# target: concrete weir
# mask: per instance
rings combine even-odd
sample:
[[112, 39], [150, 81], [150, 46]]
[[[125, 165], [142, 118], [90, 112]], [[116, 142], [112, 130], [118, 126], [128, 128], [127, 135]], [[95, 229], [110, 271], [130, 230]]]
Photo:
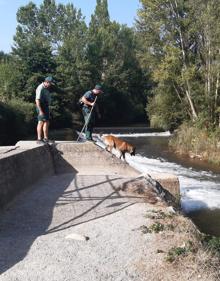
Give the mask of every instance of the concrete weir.
[[[52, 145], [38, 145], [34, 142], [21, 141], [13, 147], [0, 147], [0, 206], [2, 210], [0, 214], [0, 281], [26, 280], [37, 281], [59, 281], [64, 280], [68, 281], [129, 280], [161, 280], [154, 278], [152, 261], [159, 259], [156, 250], [158, 240], [155, 235], [143, 235], [142, 230], [143, 225], [150, 224], [150, 219], [146, 217], [146, 213], [155, 208], [158, 196], [163, 194], [164, 198], [171, 198], [167, 195], [171, 194], [178, 197], [179, 191], [178, 179], [171, 175], [148, 175], [149, 182], [153, 178], [153, 187], [149, 193], [145, 193], [146, 182], [140, 173], [121, 160], [92, 143], [56, 142]], [[154, 191], [155, 178], [157, 187], [160, 194]], [[159, 207], [163, 208], [163, 201], [159, 201]], [[170, 192], [164, 192], [161, 185]]]
[[[140, 173], [125, 162], [112, 155], [96, 145], [88, 142], [82, 143], [67, 141], [60, 141], [56, 142], [52, 145], [37, 145], [35, 141], [20, 141], [14, 146], [0, 148], [0, 208], [2, 208], [8, 203], [21, 191], [25, 189], [44, 177], [48, 177], [57, 174], [71, 173], [81, 175], [114, 175], [131, 178], [139, 177]], [[150, 176], [160, 183], [168, 191], [177, 198], [179, 198], [179, 182], [177, 176], [166, 174], [155, 174], [155, 173]]]

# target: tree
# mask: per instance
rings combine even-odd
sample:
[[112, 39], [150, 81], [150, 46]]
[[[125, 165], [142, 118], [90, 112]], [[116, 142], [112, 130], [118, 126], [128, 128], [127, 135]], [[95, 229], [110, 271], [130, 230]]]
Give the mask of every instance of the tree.
[[[15, 44], [13, 50], [13, 54], [14, 58], [17, 62], [18, 68], [21, 75], [17, 80], [18, 96], [26, 100], [33, 102], [37, 85], [42, 82], [44, 77], [48, 75], [58, 76], [56, 89], [54, 86], [52, 90], [56, 90], [60, 94], [54, 94], [53, 105], [53, 110], [55, 119], [55, 123], [59, 122], [60, 117], [64, 123], [64, 115], [69, 117], [68, 110], [65, 105], [75, 100], [67, 92], [63, 91], [63, 87], [73, 86], [77, 85], [77, 82], [69, 83], [75, 74], [69, 72], [70, 68], [66, 69], [65, 65], [70, 64], [71, 56], [67, 58], [65, 55], [74, 52], [76, 45], [79, 50], [83, 50], [83, 46], [79, 44], [76, 40], [84, 36], [85, 24], [80, 11], [77, 11], [72, 4], [63, 5], [61, 4], [56, 4], [55, 0], [44, 0], [42, 4], [38, 8], [32, 1], [27, 5], [20, 8], [17, 13], [18, 26], [14, 40]], [[73, 64], [71, 70], [75, 70], [75, 59]], [[67, 46], [71, 46], [71, 51], [69, 51]], [[71, 45], [75, 39], [75, 45]], [[80, 56], [76, 58], [80, 62]], [[65, 96], [60, 93], [66, 92]], [[70, 125], [68, 120], [67, 125]]]
[[15, 66], [13, 62], [3, 62], [1, 63], [0, 64], [0, 102], [6, 102], [16, 96], [16, 89], [14, 84], [17, 79], [19, 75]]
[[[218, 95], [219, 79], [217, 67], [219, 59], [218, 55], [217, 38], [219, 38], [219, 14], [217, 0], [210, 0], [206, 1], [200, 0], [193, 1], [169, 0], [164, 1], [160, 0], [141, 0], [142, 6], [138, 13], [137, 30], [141, 42], [143, 47], [139, 54], [140, 62], [144, 68], [148, 63], [155, 86], [159, 89], [164, 89], [164, 94], [168, 94], [166, 89], [169, 85], [169, 94], [176, 95], [175, 100], [182, 105], [182, 113], [187, 112], [189, 118], [196, 121], [208, 107], [208, 115], [209, 122], [213, 122], [218, 100]], [[154, 96], [157, 95], [158, 91], [154, 91]], [[184, 113], [179, 115], [185, 116]]]
[[104, 110], [104, 122], [110, 122], [125, 123], [144, 120], [144, 105], [146, 101], [145, 93], [144, 92], [146, 80], [143, 74], [136, 56], [136, 39], [134, 31], [126, 26], [110, 21], [109, 17], [107, 1], [98, 0], [95, 11], [91, 18], [91, 21], [89, 27], [89, 37], [87, 51], [87, 57], [91, 66], [90, 70], [92, 74], [93, 83], [102, 82], [105, 86], [105, 94], [101, 100]]

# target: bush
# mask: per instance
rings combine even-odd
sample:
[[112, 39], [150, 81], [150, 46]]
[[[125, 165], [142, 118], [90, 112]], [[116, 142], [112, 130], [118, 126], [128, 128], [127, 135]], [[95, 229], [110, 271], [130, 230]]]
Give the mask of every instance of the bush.
[[220, 254], [220, 237], [217, 237], [209, 235], [204, 235], [202, 242], [203, 242], [203, 243], [208, 249], [217, 253]]
[[172, 138], [169, 143], [172, 148], [178, 152], [182, 154], [188, 154], [192, 158], [197, 158], [205, 160], [211, 163], [220, 164], [220, 132], [218, 128], [212, 131], [205, 127], [201, 129], [198, 125], [198, 123], [190, 124], [192, 123], [183, 123], [179, 128]]
[[184, 113], [179, 103], [176, 102], [171, 92], [166, 92], [168, 93], [163, 92], [161, 93], [159, 89], [153, 97], [148, 100], [148, 102], [146, 110], [148, 114], [150, 121], [150, 123], [151, 127], [156, 128], [161, 128], [165, 130], [170, 130], [172, 131], [177, 128], [184, 118]]
[[0, 103], [0, 145], [13, 145], [19, 140], [23, 138], [27, 138], [31, 133], [32, 135], [35, 127], [34, 123], [34, 105], [20, 100], [10, 100], [7, 104], [3, 103]]

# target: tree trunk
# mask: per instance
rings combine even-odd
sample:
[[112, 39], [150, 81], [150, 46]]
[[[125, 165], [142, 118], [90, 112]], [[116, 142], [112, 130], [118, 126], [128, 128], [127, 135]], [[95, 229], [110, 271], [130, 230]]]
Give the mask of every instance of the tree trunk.
[[[199, 117], [198, 116], [191, 96], [191, 89], [190, 84], [188, 78], [183, 78], [184, 81], [185, 79], [186, 87], [185, 91], [187, 99], [189, 103], [192, 114], [192, 119], [195, 120]], [[181, 44], [181, 48], [183, 63], [183, 71], [187, 71], [188, 68], [187, 65], [186, 55], [185, 48], [184, 40], [181, 28], [176, 22], [176, 27], [175, 27], [177, 30], [178, 31]], [[180, 17], [177, 11], [178, 11], [178, 5], [176, 1], [176, 0], [174, 1], [175, 5], [175, 9], [171, 0], [170, 2], [171, 8], [175, 16], [175, 18], [179, 19]]]

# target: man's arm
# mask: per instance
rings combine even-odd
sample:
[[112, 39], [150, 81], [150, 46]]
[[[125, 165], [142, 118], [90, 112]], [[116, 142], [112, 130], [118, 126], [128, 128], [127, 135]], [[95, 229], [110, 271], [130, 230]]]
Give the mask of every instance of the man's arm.
[[39, 115], [44, 115], [44, 113], [42, 109], [40, 104], [40, 100], [38, 99], [36, 99], [36, 105], [39, 111]]
[[41, 86], [38, 86], [36, 90], [36, 100], [35, 98], [36, 105], [39, 111], [39, 115], [44, 115], [44, 113], [41, 106], [40, 102], [41, 94]]
[[81, 99], [83, 103], [87, 105], [92, 106], [96, 103], [94, 102], [89, 102], [84, 95]]

